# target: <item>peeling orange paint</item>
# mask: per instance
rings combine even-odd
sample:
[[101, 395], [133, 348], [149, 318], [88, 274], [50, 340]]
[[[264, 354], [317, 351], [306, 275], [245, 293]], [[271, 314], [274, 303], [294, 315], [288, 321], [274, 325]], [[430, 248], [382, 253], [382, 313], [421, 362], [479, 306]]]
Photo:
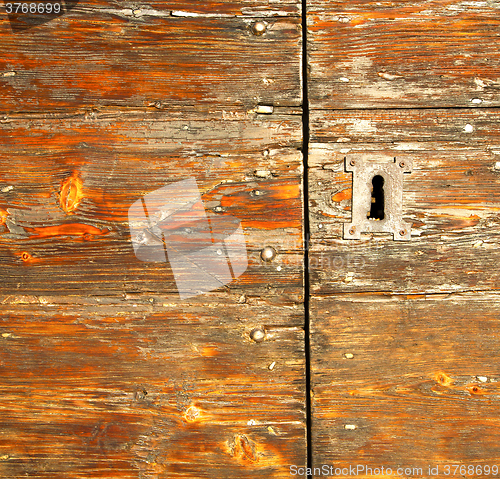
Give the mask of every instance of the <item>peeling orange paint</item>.
[[212, 346], [204, 346], [200, 354], [205, 357], [210, 357], [217, 356], [219, 353], [218, 349], [216, 347]]
[[32, 259], [32, 255], [30, 253], [26, 252], [22, 252], [21, 255], [21, 259], [25, 262], [27, 262], [31, 260]]
[[87, 240], [91, 239], [91, 235], [97, 236], [109, 234], [109, 229], [105, 228], [101, 230], [93, 226], [84, 224], [74, 223], [66, 224], [54, 226], [40, 227], [25, 227], [26, 232], [33, 233], [30, 239], [44, 238], [60, 236], [82, 236]]
[[197, 407], [193, 405], [192, 405], [184, 412], [183, 417], [186, 422], [191, 423], [200, 421], [202, 418], [202, 410]]
[[30, 253], [26, 251], [18, 253], [17, 252], [17, 256], [21, 259], [23, 263], [27, 264], [32, 265], [39, 263], [42, 263], [44, 260], [41, 258], [34, 256]]
[[7, 217], [10, 214], [7, 211], [1, 208], [0, 209], [0, 225], [1, 225], [5, 224]]
[[332, 201], [335, 202], [339, 202], [344, 200], [351, 199], [352, 195], [352, 188], [347, 188], [332, 196]]
[[246, 435], [236, 435], [233, 440], [232, 444], [229, 445], [233, 456], [238, 459], [245, 461], [257, 462], [260, 459], [256, 451], [256, 445], [253, 441], [249, 440]]
[[300, 198], [301, 195], [300, 190], [300, 186], [295, 184], [289, 185], [281, 185], [273, 189], [270, 196], [274, 199], [283, 199]]
[[67, 213], [71, 213], [75, 211], [78, 207], [83, 199], [83, 195], [82, 191], [83, 183], [81, 179], [76, 175], [78, 174], [74, 172], [72, 176], [62, 181], [61, 185], [60, 194], [60, 198], [59, 202], [62, 209]]
[[465, 389], [472, 395], [484, 395], [488, 393], [487, 391], [475, 384], [471, 385], [467, 385]]
[[454, 380], [449, 376], [445, 373], [441, 371], [439, 371], [434, 374], [434, 379], [439, 383], [444, 386], [451, 386], [454, 382]]

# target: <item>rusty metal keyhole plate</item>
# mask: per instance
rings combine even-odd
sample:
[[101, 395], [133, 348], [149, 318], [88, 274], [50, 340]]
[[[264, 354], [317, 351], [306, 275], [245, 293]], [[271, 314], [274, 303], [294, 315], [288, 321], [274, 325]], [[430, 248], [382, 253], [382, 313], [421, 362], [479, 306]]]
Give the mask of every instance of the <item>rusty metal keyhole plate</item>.
[[[390, 233], [394, 234], [394, 240], [411, 240], [411, 223], [407, 223], [402, 220], [403, 182], [403, 173], [411, 173], [413, 165], [411, 159], [399, 157], [384, 157], [364, 154], [350, 156], [345, 158], [345, 171], [353, 173], [352, 208], [352, 222], [344, 224], [344, 239], [360, 239], [363, 232]], [[369, 218], [372, 204], [373, 180], [377, 176], [381, 176], [383, 180], [383, 219]]]

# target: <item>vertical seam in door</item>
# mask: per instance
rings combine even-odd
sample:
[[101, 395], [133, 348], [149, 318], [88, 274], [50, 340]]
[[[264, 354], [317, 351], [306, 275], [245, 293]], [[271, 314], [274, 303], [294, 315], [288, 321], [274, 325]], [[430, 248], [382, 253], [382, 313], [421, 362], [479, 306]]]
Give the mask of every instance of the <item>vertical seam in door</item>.
[[[304, 219], [304, 314], [305, 368], [305, 389], [306, 431], [307, 468], [312, 468], [312, 430], [311, 391], [311, 372], [310, 367], [311, 363], [310, 352], [310, 328], [309, 305], [309, 249], [310, 237], [309, 214], [308, 173], [309, 127], [308, 75], [307, 40], [307, 0], [302, 0], [302, 62], [301, 66], [302, 74], [302, 101], [303, 141], [302, 145], [303, 163], [303, 201], [304, 205], [303, 209]], [[307, 478], [312, 478], [312, 475], [308, 475]]]

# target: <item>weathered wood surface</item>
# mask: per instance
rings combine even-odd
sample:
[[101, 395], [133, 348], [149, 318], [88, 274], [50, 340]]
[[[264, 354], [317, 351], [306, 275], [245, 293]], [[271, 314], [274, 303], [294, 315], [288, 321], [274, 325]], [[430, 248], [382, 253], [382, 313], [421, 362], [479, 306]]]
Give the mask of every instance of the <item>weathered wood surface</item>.
[[[0, 102], [2, 111], [40, 111], [118, 106], [167, 109], [194, 106], [205, 109], [251, 109], [259, 104], [285, 106], [301, 105], [301, 80], [300, 75], [301, 33], [300, 16], [278, 16], [271, 6], [261, 11], [272, 16], [265, 18], [267, 29], [263, 35], [255, 35], [251, 28], [260, 18], [233, 14], [226, 16], [171, 16], [171, 10], [157, 3], [138, 14], [117, 2], [102, 2], [99, 6], [93, 7], [78, 5], [69, 13], [47, 23], [18, 34], [12, 34], [7, 15], [0, 15], [0, 35], [3, 55], [0, 59]], [[210, 10], [212, 3], [208, 1], [203, 8]], [[178, 3], [168, 8], [183, 8]], [[184, 2], [186, 12], [191, 10]]]
[[315, 0], [308, 3], [309, 98], [312, 108], [346, 109], [357, 108], [498, 106], [500, 102], [500, 53], [497, 47], [500, 5], [497, 1], [470, 2], [453, 0], [411, 1], [391, 1], [377, 2], [370, 0], [341, 1]]
[[[309, 159], [311, 230], [310, 258], [311, 290], [314, 294], [324, 294], [367, 291], [428, 292], [480, 290], [497, 290], [500, 278], [498, 268], [491, 266], [497, 263], [500, 238], [500, 155], [498, 122], [500, 115], [497, 109], [441, 109], [435, 110], [360, 111], [333, 112], [319, 111], [311, 114], [311, 145]], [[351, 217], [352, 174], [344, 171], [344, 157], [366, 152], [384, 153], [397, 158], [410, 158], [413, 162], [413, 172], [404, 176], [403, 219], [413, 224], [411, 242], [394, 241], [389, 234], [363, 234], [361, 241], [342, 240], [342, 227]]]
[[[400, 477], [446, 477], [444, 465], [500, 466], [498, 401], [500, 397], [498, 364], [500, 345], [498, 333], [499, 319], [499, 297], [497, 293], [484, 294], [470, 293], [420, 295], [360, 294], [314, 297], [311, 308], [313, 427], [313, 461], [316, 467], [327, 464], [343, 467], [360, 465], [373, 468], [392, 467], [393, 475], [381, 474], [377, 477], [395, 477], [397, 467], [423, 468], [423, 474], [403, 473]], [[428, 474], [428, 466], [439, 466], [439, 474]], [[454, 477], [485, 477], [477, 472], [469, 473]], [[365, 470], [356, 477], [374, 477]]]
[[[7, 477], [57, 478], [61, 477], [152, 478], [289, 477], [288, 463], [304, 463], [305, 440], [304, 427], [304, 359], [302, 327], [281, 327], [275, 325], [283, 315], [283, 307], [274, 311], [275, 317], [268, 316], [272, 309], [263, 309], [257, 314], [252, 302], [235, 305], [207, 300], [179, 301], [169, 295], [121, 300], [22, 296], [2, 298], [0, 374], [0, 476]], [[249, 332], [258, 325], [266, 326], [266, 339], [258, 343], [250, 339]]]
[[[429, 1], [393, 2], [354, 1], [347, 2], [311, 0], [308, 4], [308, 45], [310, 116], [309, 181], [311, 238], [309, 246], [312, 415], [312, 461], [315, 468], [327, 464], [335, 467], [364, 466], [376, 471], [360, 470], [357, 477], [394, 477], [398, 467], [423, 468], [415, 471], [402, 471], [399, 477], [485, 477], [475, 467], [473, 471], [467, 466], [489, 466], [500, 465], [497, 406], [499, 348], [496, 331], [500, 311], [498, 298], [499, 268], [500, 155], [498, 121], [499, 52], [495, 47], [498, 25], [498, 2]], [[403, 220], [412, 223], [411, 241], [394, 241], [391, 234], [362, 234], [361, 240], [343, 240], [343, 224], [351, 221], [352, 174], [344, 171], [344, 157], [354, 158], [360, 152], [412, 160], [413, 172], [403, 177]], [[429, 471], [428, 466], [439, 466], [439, 474]], [[463, 467], [454, 474], [453, 463]], [[379, 469], [392, 467], [392, 475]], [[452, 466], [450, 475], [444, 466]]]
[[[289, 477], [289, 464], [306, 465], [304, 316], [301, 85], [301, 9], [295, 1], [161, 2], [154, 0], [146, 5], [112, 1], [77, 5], [70, 13], [21, 33], [12, 33], [6, 14], [0, 16], [0, 37], [3, 53], [0, 63], [0, 270], [2, 275], [0, 329], [0, 477], [145, 479]], [[133, 251], [127, 213], [131, 205], [149, 192], [187, 178], [196, 179], [206, 211], [211, 215], [233, 216], [241, 221], [248, 252], [248, 270], [227, 286], [181, 301], [172, 271], [166, 263], [140, 262]], [[266, 245], [276, 249], [276, 258], [264, 262], [260, 253]], [[266, 31], [258, 36], [251, 30], [257, 21], [265, 22]], [[250, 338], [256, 327], [265, 332], [262, 343]]]
[[91, 13], [96, 9], [105, 8], [111, 8], [117, 11], [123, 10], [125, 14], [131, 10], [134, 15], [182, 16], [182, 13], [186, 16], [246, 16], [255, 17], [260, 15], [265, 16], [301, 16], [301, 3], [296, 0], [220, 0], [216, 2], [188, 2], [184, 0], [172, 0], [167, 3], [162, 0], [156, 0], [148, 1], [146, 6], [140, 6], [135, 2], [128, 0], [122, 1], [96, 0], [90, 5], [80, 1], [76, 11]]
[[[144, 263], [136, 258], [129, 235], [128, 208], [144, 195], [170, 183], [190, 177], [196, 178], [206, 208], [212, 215], [233, 216], [241, 220], [251, 264], [246, 273], [231, 284], [243, 294], [249, 285], [256, 294], [284, 294], [300, 302], [303, 296], [302, 202], [301, 195], [302, 161], [300, 152], [301, 120], [293, 115], [254, 115], [245, 120], [223, 120], [220, 115], [209, 118], [186, 114], [109, 112], [101, 114], [42, 117], [12, 117], [0, 125], [2, 148], [0, 156], [0, 206], [2, 214], [1, 232], [3, 281], [0, 289], [4, 292], [71, 292], [79, 294], [132, 291], [176, 291], [171, 270], [163, 263]], [[279, 254], [273, 263], [263, 262], [259, 254], [265, 246], [273, 246]], [[80, 200], [69, 210], [65, 205], [75, 190]], [[73, 190], [67, 188], [68, 182], [73, 182]]]

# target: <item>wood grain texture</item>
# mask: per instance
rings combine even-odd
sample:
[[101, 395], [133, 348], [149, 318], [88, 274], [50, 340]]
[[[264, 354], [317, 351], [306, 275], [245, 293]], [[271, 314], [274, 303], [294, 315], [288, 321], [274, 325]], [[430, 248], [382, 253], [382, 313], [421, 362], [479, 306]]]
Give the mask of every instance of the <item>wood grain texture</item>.
[[[499, 397], [499, 297], [497, 293], [473, 293], [433, 295], [379, 294], [360, 293], [314, 298], [311, 304], [313, 436], [313, 460], [315, 465], [330, 464], [340, 467], [358, 464], [373, 467], [391, 467], [394, 475], [397, 467], [424, 468], [421, 477], [444, 477], [445, 464], [474, 465], [500, 465], [498, 403]], [[428, 465], [439, 466], [440, 474], [428, 474]], [[417, 477], [416, 473], [405, 473], [401, 477]], [[484, 477], [475, 471], [467, 477]], [[365, 472], [358, 477], [373, 477]], [[381, 473], [378, 477], [394, 477]]]
[[[233, 216], [241, 220], [247, 246], [250, 267], [230, 288], [237, 287], [240, 296], [250, 286], [254, 294], [267, 294], [271, 291], [292, 301], [302, 302], [303, 292], [301, 160], [300, 146], [301, 122], [293, 115], [249, 115], [246, 120], [224, 120], [221, 114], [207, 118], [196, 114], [126, 113], [117, 111], [100, 114], [42, 117], [11, 116], [0, 127], [3, 148], [0, 157], [0, 209], [3, 213], [1, 231], [3, 280], [1, 288], [3, 292], [100, 294], [139, 291], [177, 293], [171, 269], [164, 263], [146, 263], [137, 259], [133, 251], [128, 222], [128, 210], [132, 204], [146, 194], [171, 183], [191, 177], [196, 179], [206, 210], [213, 216]], [[265, 246], [273, 246], [278, 254], [273, 262], [263, 262], [259, 254]], [[68, 197], [68, 191], [77, 191], [78, 197]]]
[[[80, 2], [70, 13], [21, 33], [13, 33], [6, 15], [0, 15], [0, 36], [3, 52], [0, 62], [0, 352], [0, 477], [141, 479], [289, 477], [289, 464], [306, 465], [304, 315], [301, 84], [301, 10], [296, 1], [149, 2], [145, 4], [99, 0], [91, 5]], [[226, 286], [186, 300], [180, 299], [172, 268], [166, 263], [141, 262], [133, 253], [128, 214], [130, 206], [148, 193], [186, 178], [195, 178], [208, 216], [239, 219], [244, 232], [249, 262], [246, 272]], [[263, 261], [261, 251], [267, 245], [277, 252], [272, 261]], [[256, 21], [264, 22], [267, 31], [257, 36], [252, 30]], [[265, 332], [261, 343], [251, 339], [255, 327]]]
[[499, 5], [497, 1], [469, 2], [450, 0], [377, 2], [369, 0], [359, 0], [347, 2], [324, 0], [308, 1], [308, 27], [309, 99], [313, 109], [386, 108], [496, 106], [500, 105], [500, 54], [497, 47], [499, 22]]
[[[500, 187], [500, 150], [498, 140], [500, 57], [495, 45], [498, 34], [498, 2], [424, 1], [350, 2], [310, 0], [307, 13], [310, 116], [309, 180], [310, 234], [309, 252], [312, 427], [312, 458], [314, 467], [361, 468], [356, 477], [485, 477], [475, 466], [490, 466], [488, 474], [498, 475], [500, 456], [498, 444], [498, 327], [499, 309], [498, 284]], [[352, 174], [344, 171], [344, 157], [356, 160], [356, 154], [384, 155], [413, 163], [413, 172], [403, 177], [403, 220], [412, 224], [411, 241], [394, 241], [390, 234], [362, 234], [361, 240], [343, 240], [343, 224], [351, 221]], [[334, 477], [352, 477], [351, 473], [337, 472]], [[463, 467], [454, 472], [453, 463]]]
[[[311, 146], [309, 158], [311, 229], [310, 259], [311, 291], [315, 294], [324, 294], [369, 291], [389, 291], [406, 293], [497, 290], [499, 281], [498, 267], [500, 192], [500, 149], [498, 145], [498, 110], [462, 109], [442, 110], [344, 111], [339, 119], [339, 112], [314, 111], [311, 116]], [[410, 158], [413, 162], [413, 172], [404, 176], [403, 197], [403, 219], [413, 224], [411, 241], [406, 242], [394, 241], [389, 234], [363, 234], [361, 240], [342, 240], [342, 227], [351, 217], [352, 174], [344, 171], [344, 157], [366, 152], [383, 153], [396, 158]]]
[[[301, 35], [300, 16], [272, 16], [266, 19], [267, 29], [263, 35], [253, 35], [252, 26], [259, 19], [252, 16], [172, 16], [170, 10], [152, 8], [139, 15], [115, 2], [102, 2], [100, 6], [91, 8], [78, 5], [69, 13], [47, 23], [18, 34], [12, 33], [7, 15], [0, 17], [0, 37], [4, 53], [0, 61], [0, 101], [2, 111], [43, 111], [112, 106], [168, 109], [175, 107], [222, 108], [248, 110], [259, 104], [286, 106], [301, 104], [300, 58], [301, 52]], [[209, 1], [204, 8], [211, 9]]]
[[[64, 477], [153, 478], [288, 477], [288, 463], [305, 464], [304, 409], [304, 359], [302, 327], [273, 326], [274, 318], [259, 318], [248, 304], [222, 307], [211, 300], [185, 302], [173, 300], [168, 296], [151, 298], [97, 299], [20, 296], [2, 298], [2, 318], [0, 324], [1, 357], [0, 476], [6, 477], [60, 478]], [[257, 325], [265, 327], [266, 339], [258, 344], [250, 339], [249, 332]]]
[[240, 1], [230, 0], [220, 0], [216, 2], [188, 2], [184, 0], [174, 0], [167, 2], [160, 0], [153, 0], [142, 6], [130, 0], [121, 1], [113, 0], [95, 0], [91, 5], [81, 2], [75, 7], [75, 12], [91, 12], [103, 8], [112, 8], [125, 14], [131, 13], [138, 17], [146, 15], [174, 16], [183, 14], [202, 17], [233, 16], [297, 16], [301, 16], [301, 3], [296, 0], [244, 0]]

